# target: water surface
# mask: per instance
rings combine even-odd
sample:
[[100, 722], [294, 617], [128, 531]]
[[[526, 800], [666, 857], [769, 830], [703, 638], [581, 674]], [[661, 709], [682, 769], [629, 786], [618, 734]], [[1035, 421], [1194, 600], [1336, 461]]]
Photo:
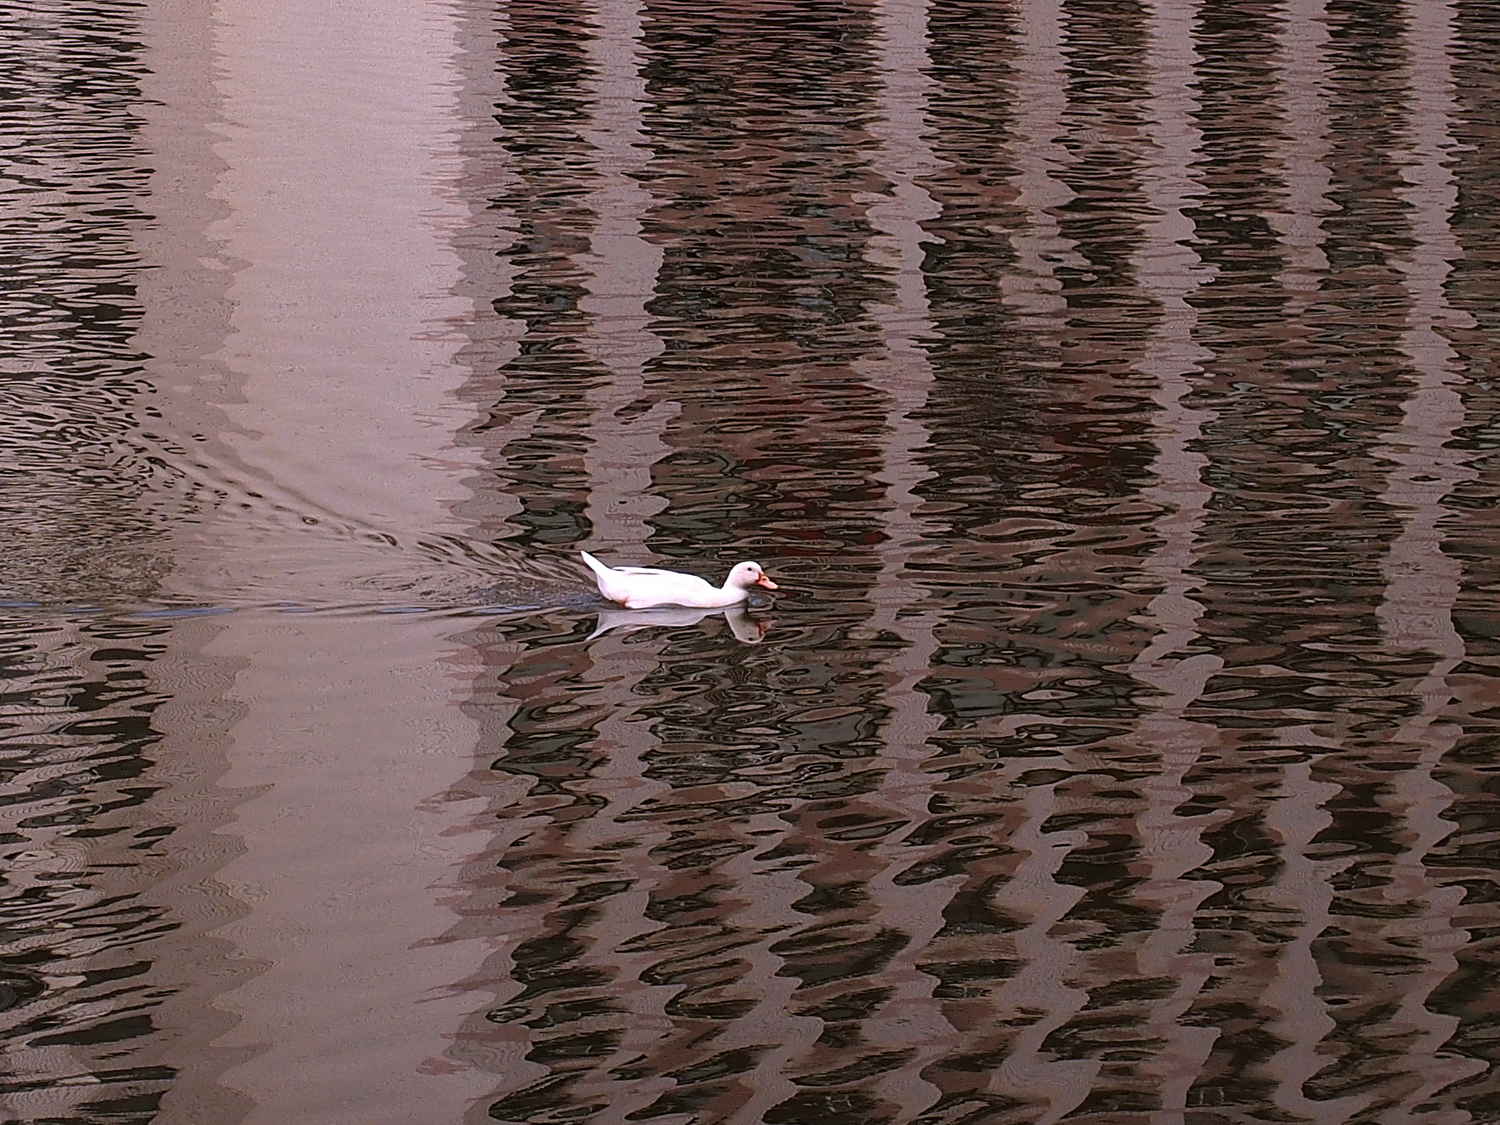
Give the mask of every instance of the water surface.
[[[0, 1006], [6, 1021], [6, 1122], [660, 1122], [664, 1125], [1357, 1122], [1487, 1123], [1500, 1116], [1495, 1058], [1497, 491], [1494, 135], [1500, 22], [1480, 4], [966, 2], [349, 4], [156, 0], [133, 6], [30, 0], [5, 18], [4, 201], [12, 233], [0, 355], [4, 818]], [[772, 604], [729, 613], [611, 611], [592, 598], [576, 550], [712, 575], [756, 557], [783, 588]]]

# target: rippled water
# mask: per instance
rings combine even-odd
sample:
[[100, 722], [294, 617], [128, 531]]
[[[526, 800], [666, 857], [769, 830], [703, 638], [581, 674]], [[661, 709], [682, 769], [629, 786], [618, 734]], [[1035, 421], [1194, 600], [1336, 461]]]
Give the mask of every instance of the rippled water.
[[[308, 4], [285, 0], [23, 0], [1, 16], [6, 287], [0, 294], [0, 565], [3, 1119], [10, 1123], [659, 1122], [663, 1125], [1366, 1122], [1454, 1125], [1500, 1121], [1496, 1002], [1500, 579], [1496, 562], [1500, 17], [1474, 3], [878, 0], [874, 3]], [[714, 575], [753, 556], [783, 589], [748, 612], [613, 611], [592, 598], [576, 550]]]

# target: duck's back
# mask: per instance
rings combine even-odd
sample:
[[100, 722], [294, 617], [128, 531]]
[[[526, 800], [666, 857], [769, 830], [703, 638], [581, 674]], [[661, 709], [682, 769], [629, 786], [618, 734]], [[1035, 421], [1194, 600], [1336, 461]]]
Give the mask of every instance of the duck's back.
[[655, 568], [627, 567], [610, 568], [583, 551], [581, 555], [595, 573], [599, 590], [604, 597], [628, 608], [641, 609], [662, 606], [710, 607], [726, 603], [724, 592], [698, 577]]

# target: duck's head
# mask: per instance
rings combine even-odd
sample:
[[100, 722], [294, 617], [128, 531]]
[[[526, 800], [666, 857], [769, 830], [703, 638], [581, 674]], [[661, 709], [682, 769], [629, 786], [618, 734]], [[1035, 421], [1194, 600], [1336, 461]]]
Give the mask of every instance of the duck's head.
[[743, 589], [748, 589], [753, 586], [759, 586], [770, 589], [778, 589], [777, 585], [767, 577], [758, 563], [751, 561], [738, 563], [731, 571], [726, 582], [727, 586]]

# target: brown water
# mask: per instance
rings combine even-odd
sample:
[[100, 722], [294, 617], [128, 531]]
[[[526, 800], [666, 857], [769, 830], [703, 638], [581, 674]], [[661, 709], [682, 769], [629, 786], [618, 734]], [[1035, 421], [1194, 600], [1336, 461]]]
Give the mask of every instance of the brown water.
[[[1, 16], [6, 277], [0, 345], [0, 651], [3, 655], [0, 985], [5, 1123], [566, 1123], [940, 1125], [1289, 1122], [1459, 1125], [1500, 1121], [1500, 850], [1500, 570], [1496, 566], [1500, 16], [1478, 2], [1134, 3], [948, 0], [505, 3], [22, 0]], [[715, 575], [752, 556], [783, 586], [773, 605], [726, 613], [608, 611], [591, 598], [577, 549]]]

